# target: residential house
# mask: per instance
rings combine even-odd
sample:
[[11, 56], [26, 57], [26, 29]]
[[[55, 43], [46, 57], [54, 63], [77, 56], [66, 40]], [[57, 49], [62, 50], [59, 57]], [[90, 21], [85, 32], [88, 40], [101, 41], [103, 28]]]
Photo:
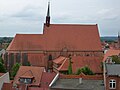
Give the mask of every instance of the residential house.
[[106, 90], [120, 90], [120, 64], [105, 64], [105, 68], [104, 77], [105, 81], [104, 79], [105, 85]]
[[56, 75], [56, 73], [51, 73], [45, 72], [45, 68], [43, 67], [27, 66], [20, 66], [20, 67], [14, 79], [13, 83], [4, 83], [3, 88], [2, 86], [2, 90], [14, 90], [18, 89], [19, 90], [19, 89], [24, 90], [48, 90], [49, 88], [49, 86], [52, 81]]

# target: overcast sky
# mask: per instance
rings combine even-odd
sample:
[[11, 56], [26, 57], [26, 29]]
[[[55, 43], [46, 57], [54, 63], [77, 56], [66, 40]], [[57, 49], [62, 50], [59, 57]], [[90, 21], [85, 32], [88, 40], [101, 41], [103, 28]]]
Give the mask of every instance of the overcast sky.
[[[117, 36], [118, 32], [119, 30], [120, 32], [120, 0], [51, 0], [50, 7], [51, 23], [60, 23], [85, 24], [98, 24], [99, 31], [101, 36]], [[32, 33], [37, 34], [42, 33], [43, 29], [43, 23], [45, 22], [45, 18], [47, 11], [47, 4], [48, 0], [0, 0], [0, 36], [15, 36], [16, 33]]]

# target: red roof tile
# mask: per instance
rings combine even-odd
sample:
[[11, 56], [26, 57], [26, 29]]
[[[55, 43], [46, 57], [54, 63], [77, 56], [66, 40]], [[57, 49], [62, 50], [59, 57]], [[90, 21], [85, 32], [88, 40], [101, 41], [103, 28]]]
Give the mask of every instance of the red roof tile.
[[88, 80], [103, 80], [103, 75], [83, 75], [79, 74], [81, 75], [60, 75], [60, 78], [64, 79], [68, 79], [69, 77], [69, 79], [82, 78]]
[[82, 25], [66, 24], [51, 24], [50, 27], [46, 27], [44, 24], [44, 33], [43, 35], [39, 34], [17, 34], [7, 49], [8, 50], [40, 50], [61, 50], [65, 47], [69, 50], [85, 51], [89, 51], [91, 50], [93, 51], [98, 50], [102, 50], [100, 39], [98, 31], [98, 29], [97, 25]]
[[42, 50], [44, 45], [43, 44], [42, 40], [43, 41], [44, 41], [43, 38], [44, 40], [43, 35], [39, 34], [16, 34], [16, 35], [8, 47], [7, 50]]
[[41, 87], [44, 88], [49, 88], [49, 84], [51, 83], [54, 78], [56, 74], [57, 73], [52, 73], [44, 72], [42, 76], [41, 83]]
[[24, 74], [19, 77], [21, 78], [34, 78], [33, 72], [30, 70], [29, 70], [24, 73], [22, 73]]
[[11, 83], [4, 83], [1, 90], [15, 90], [17, 89], [13, 88], [13, 84]]
[[[72, 65], [72, 69], [74, 73], [76, 73], [78, 69], [84, 67], [84, 66], [88, 66], [94, 73], [102, 73], [101, 69], [101, 65], [102, 59], [101, 59], [98, 57], [88, 57], [90, 56], [86, 57], [79, 56], [75, 56], [73, 57], [72, 58], [72, 63], [73, 61]], [[63, 63], [58, 69], [60, 71], [64, 71], [68, 70], [69, 61], [67, 58]]]
[[104, 56], [103, 62], [104, 61], [108, 58], [107, 57], [114, 55], [119, 55], [120, 54], [120, 50], [109, 49]]
[[84, 25], [68, 24], [51, 24], [50, 27], [48, 27], [44, 26], [44, 33], [47, 44], [46, 45], [46, 49], [49, 50], [60, 50], [64, 48], [65, 47], [69, 50], [87, 51], [90, 50], [102, 50], [100, 39], [98, 31], [97, 25]]
[[[34, 85], [39, 86], [40, 84], [41, 79], [42, 75], [43, 71], [44, 73], [44, 68], [43, 67], [39, 67], [27, 66], [20, 66], [20, 67], [15, 77], [14, 82], [15, 83], [19, 84], [19, 78], [25, 74], [27, 73], [25, 72], [28, 72], [30, 70], [34, 77], [35, 81], [34, 83], [33, 81], [31, 85]], [[28, 78], [32, 76], [30, 75], [29, 77], [29, 74], [27, 74]]]
[[66, 57], [61, 56], [57, 58], [52, 61], [57, 64], [62, 64], [63, 62], [66, 58]]
[[51, 90], [47, 88], [35, 87], [29, 87], [28, 90]]

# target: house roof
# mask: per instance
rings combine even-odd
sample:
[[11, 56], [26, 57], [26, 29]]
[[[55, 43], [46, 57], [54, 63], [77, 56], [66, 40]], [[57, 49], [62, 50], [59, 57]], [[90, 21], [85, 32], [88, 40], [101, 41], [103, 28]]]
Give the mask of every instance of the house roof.
[[12, 83], [16, 83], [19, 84], [19, 78], [24, 76], [29, 78], [30, 76], [31, 78], [31, 74], [27, 73], [28, 72], [32, 73], [32, 75], [34, 78], [34, 83], [33, 81], [31, 85], [34, 85], [39, 86], [40, 84], [41, 79], [42, 75], [42, 74], [44, 71], [44, 67], [40, 67], [26, 66], [20, 66], [20, 67], [14, 79], [14, 82]]
[[2, 90], [26, 90], [26, 85], [24, 84], [18, 85], [18, 87], [14, 87], [13, 84], [14, 83], [4, 83], [2, 87]]
[[104, 89], [103, 80], [86, 80], [82, 79], [82, 84], [79, 83], [79, 79], [58, 79], [51, 87], [52, 90], [106, 90]]
[[[69, 50], [75, 50], [82, 51], [80, 50], [86, 51], [91, 50], [95, 51], [93, 50], [101, 50], [101, 44], [97, 25], [87, 25], [77, 24], [79, 25], [75, 24], [51, 24], [48, 28], [45, 24], [44, 27], [44, 33], [46, 38], [47, 44], [46, 43], [47, 50], [60, 50], [64, 48], [65, 47]], [[52, 44], [51, 42], [52, 40]]]
[[120, 76], [120, 64], [106, 64], [106, 67], [107, 75], [116, 75]]
[[108, 58], [107, 57], [114, 55], [119, 55], [120, 54], [120, 50], [110, 49], [109, 49], [104, 56], [103, 62], [104, 61]]
[[11, 83], [3, 83], [3, 85], [1, 89], [2, 90], [15, 90], [17, 89], [13, 88], [13, 84]]
[[44, 40], [42, 39], [44, 39], [42, 34], [16, 34], [16, 35], [8, 47], [7, 50], [14, 50], [12, 51], [17, 50], [29, 50], [27, 51], [32, 50], [42, 50], [44, 45], [43, 46], [44, 41], [43, 43]]
[[49, 88], [49, 85], [52, 81], [56, 75], [56, 73], [53, 73], [43, 72], [41, 80], [41, 88]]
[[62, 64], [65, 59], [68, 59], [66, 57], [60, 56], [52, 61], [54, 62], [52, 63], [61, 64]]
[[33, 72], [30, 70], [29, 70], [24, 73], [22, 73], [24, 74], [19, 77], [21, 78], [34, 78]]
[[98, 29], [97, 25], [87, 25], [65, 24], [50, 24], [49, 28], [48, 26], [47, 28], [45, 24], [43, 34], [17, 34], [7, 49], [8, 51], [11, 50], [43, 50], [61, 50], [66, 47], [68, 50], [73, 51], [75, 50], [80, 51], [97, 51], [102, 50], [100, 39], [98, 31]]
[[[84, 66], [88, 66], [94, 73], [102, 73], [101, 68], [101, 66], [102, 58], [89, 56], [88, 57], [82, 56], [73, 56], [72, 59], [72, 69], [74, 73], [76, 73], [78, 69], [84, 67]], [[66, 59], [58, 69], [60, 71], [64, 71], [68, 70], [69, 63], [69, 59]]]

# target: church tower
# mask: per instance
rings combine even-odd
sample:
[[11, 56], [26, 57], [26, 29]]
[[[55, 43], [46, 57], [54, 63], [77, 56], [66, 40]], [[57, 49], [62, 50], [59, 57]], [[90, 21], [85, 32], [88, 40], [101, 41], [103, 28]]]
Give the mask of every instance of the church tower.
[[50, 25], [50, 2], [48, 2], [48, 9], [46, 19], [46, 26], [49, 27]]

